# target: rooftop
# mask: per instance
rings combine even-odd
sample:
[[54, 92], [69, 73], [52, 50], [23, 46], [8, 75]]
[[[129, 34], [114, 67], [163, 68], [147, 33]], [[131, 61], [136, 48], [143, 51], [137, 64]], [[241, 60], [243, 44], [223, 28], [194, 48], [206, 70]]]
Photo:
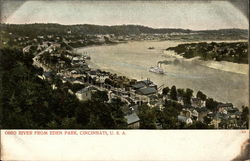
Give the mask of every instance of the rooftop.
[[148, 88], [141, 88], [140, 90], [139, 88], [137, 92], [143, 95], [148, 95], [157, 93], [157, 90], [155, 88], [151, 87], [146, 87]]
[[147, 80], [138, 81], [144, 83], [145, 85], [149, 85], [153, 83], [153, 82], [147, 79]]
[[144, 83], [140, 82], [137, 83], [131, 86], [134, 88], [137, 89], [143, 88], [145, 85]]
[[85, 93], [92, 90], [96, 90], [96, 88], [92, 86], [87, 86], [89, 87], [86, 87], [76, 92], [77, 93], [81, 94], [84, 93]]
[[233, 107], [233, 104], [231, 103], [222, 103], [218, 105], [218, 108], [223, 107]]
[[140, 120], [137, 114], [135, 113], [131, 113], [133, 114], [127, 115], [124, 117], [127, 119], [127, 123], [128, 125], [134, 123], [139, 122], [137, 121], [141, 121]]

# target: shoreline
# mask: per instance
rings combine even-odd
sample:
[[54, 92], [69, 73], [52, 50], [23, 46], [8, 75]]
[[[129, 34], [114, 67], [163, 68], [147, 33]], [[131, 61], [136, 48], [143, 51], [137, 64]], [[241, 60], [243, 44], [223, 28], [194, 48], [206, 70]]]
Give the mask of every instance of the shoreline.
[[225, 61], [217, 61], [219, 62], [210, 60], [209, 61], [205, 61], [198, 59], [194, 60], [197, 61], [199, 64], [210, 68], [224, 71], [229, 72], [240, 74], [247, 75], [249, 74], [249, 65], [247, 64], [241, 64]]
[[164, 55], [167, 55], [173, 57], [177, 59], [182, 59], [186, 61], [193, 61], [198, 64], [206, 67], [223, 71], [228, 72], [229, 72], [246, 75], [249, 74], [249, 65], [247, 64], [241, 64], [232, 62], [224, 61], [219, 61], [209, 60], [205, 61], [200, 59], [200, 57], [194, 57], [189, 59], [185, 58], [181, 55], [177, 54], [173, 51], [170, 51], [174, 53], [169, 53], [169, 51], [164, 51]]
[[209, 43], [214, 42], [248, 42], [248, 40], [242, 39], [240, 40], [206, 40], [202, 41], [192, 40], [187, 41], [181, 40], [127, 40], [121, 41], [110, 43], [96, 44], [90, 45], [79, 47], [73, 47], [73, 50], [85, 48], [91, 47], [102, 46], [106, 46], [117, 45], [125, 43], [142, 42], [159, 42], [168, 41], [179, 42], [188, 43], [186, 42], [194, 43], [205, 42]]

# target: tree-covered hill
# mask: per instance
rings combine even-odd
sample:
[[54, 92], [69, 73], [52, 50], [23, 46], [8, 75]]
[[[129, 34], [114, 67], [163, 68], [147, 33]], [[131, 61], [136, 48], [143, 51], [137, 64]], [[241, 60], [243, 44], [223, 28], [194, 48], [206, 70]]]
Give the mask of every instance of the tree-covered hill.
[[[19, 49], [1, 48], [0, 51], [0, 70], [1, 78], [0, 117], [0, 127], [6, 129], [114, 129], [125, 128], [127, 127], [125, 118], [121, 108], [123, 104], [120, 100], [115, 100], [115, 102], [107, 103], [108, 96], [106, 92], [101, 91], [97, 91], [93, 96], [95, 99], [89, 101], [81, 102], [77, 99], [75, 95], [68, 93], [70, 89], [74, 89], [70, 83], [63, 83], [59, 78], [55, 77], [50, 81], [40, 79], [37, 75], [42, 75], [42, 69], [35, 68], [32, 64], [32, 55], [24, 55]], [[52, 89], [52, 84], [56, 85], [56, 89]]]
[[127, 25], [107, 26], [103, 26], [86, 24], [76, 25], [70, 25], [50, 24], [0, 24], [1, 31], [16, 32], [20, 34], [20, 36], [24, 36], [28, 33], [32, 35], [43, 35], [44, 33], [49, 34], [65, 34], [69, 29], [74, 35], [74, 33], [81, 34], [113, 34], [118, 35], [141, 34], [161, 34], [180, 33], [184, 33], [188, 34], [189, 33], [205, 35], [223, 35], [234, 36], [236, 35], [242, 38], [247, 38], [248, 32], [247, 30], [237, 29], [229, 29], [211, 30], [193, 31], [188, 29], [168, 28], [159, 28], [157, 29], [144, 26], [136, 25]]
[[192, 58], [198, 56], [202, 59], [205, 60], [226, 61], [238, 63], [248, 64], [248, 43], [246, 42], [240, 42], [224, 43], [226, 42], [218, 43], [214, 42], [210, 43], [203, 42], [199, 43], [194, 43], [182, 44], [178, 45], [175, 47], [170, 47], [166, 50], [172, 50], [186, 58]]

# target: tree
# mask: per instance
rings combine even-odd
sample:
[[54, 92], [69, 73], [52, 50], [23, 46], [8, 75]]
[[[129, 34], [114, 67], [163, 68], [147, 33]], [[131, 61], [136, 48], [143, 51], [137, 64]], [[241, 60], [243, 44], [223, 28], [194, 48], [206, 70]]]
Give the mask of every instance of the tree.
[[183, 107], [182, 106], [182, 105], [174, 101], [173, 101], [167, 100], [169, 101], [165, 101], [163, 112], [162, 115], [163, 113], [162, 123], [163, 121], [162, 125], [164, 129], [175, 129], [179, 127], [177, 118], [179, 113]]
[[247, 129], [249, 128], [249, 108], [246, 106], [242, 106], [242, 110], [241, 119], [242, 124], [245, 124]]
[[61, 125], [61, 129], [73, 129], [77, 128], [77, 124], [76, 119], [75, 117], [70, 118], [66, 117], [62, 120]]
[[103, 102], [108, 101], [108, 96], [106, 91], [99, 91], [95, 92], [92, 96], [92, 100], [98, 102]]
[[185, 93], [184, 89], [177, 89], [178, 96], [183, 97]]
[[203, 93], [200, 91], [198, 91], [196, 97], [204, 101], [206, 100], [207, 96]]
[[170, 92], [170, 97], [172, 100], [176, 100], [177, 102], [177, 95], [176, 86], [172, 86]]
[[183, 101], [185, 105], [191, 105], [191, 99], [193, 95], [193, 90], [192, 90], [188, 88], [187, 88], [185, 93], [183, 97]]
[[170, 90], [170, 88], [169, 87], [165, 87], [164, 89], [163, 87], [162, 94], [164, 95], [168, 95], [168, 94]]
[[187, 125], [187, 128], [190, 129], [208, 129], [212, 127], [210, 127], [206, 124], [199, 121], [194, 122], [193, 124]]
[[112, 99], [112, 101], [109, 106], [111, 109], [111, 114], [115, 124], [115, 127], [118, 129], [123, 129], [127, 127], [127, 123], [124, 117], [124, 112], [122, 110], [122, 106], [123, 106], [126, 104], [120, 100], [122, 99], [117, 98], [113, 98], [115, 99]]
[[206, 116], [204, 118], [204, 123], [208, 125], [211, 123], [212, 119]]
[[55, 129], [59, 127], [58, 123], [57, 122], [53, 120], [54, 121], [52, 121], [47, 124], [47, 128], [51, 129]]
[[217, 109], [217, 107], [219, 103], [218, 102], [213, 100], [212, 98], [208, 98], [206, 101], [206, 108], [212, 111], [216, 111]]
[[151, 110], [149, 106], [145, 105], [143, 105], [138, 108], [139, 110], [140, 125], [140, 129], [155, 129], [156, 127], [156, 118], [154, 113], [153, 110]]
[[75, 114], [76, 118], [76, 122], [81, 125], [84, 126], [90, 121], [90, 109], [89, 111], [88, 107], [91, 107], [89, 102], [81, 102], [81, 104], [80, 105], [76, 107]]

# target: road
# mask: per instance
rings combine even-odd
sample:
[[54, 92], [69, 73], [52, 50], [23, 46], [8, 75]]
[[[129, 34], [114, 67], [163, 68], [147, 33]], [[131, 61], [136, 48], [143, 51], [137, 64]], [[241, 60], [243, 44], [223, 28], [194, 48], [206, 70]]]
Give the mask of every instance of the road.
[[37, 68], [42, 68], [43, 70], [47, 72], [48, 71], [50, 71], [50, 69], [43, 64], [39, 62], [40, 56], [51, 49], [51, 48], [55, 46], [53, 44], [51, 45], [36, 55], [33, 59], [33, 65], [39, 67]]

